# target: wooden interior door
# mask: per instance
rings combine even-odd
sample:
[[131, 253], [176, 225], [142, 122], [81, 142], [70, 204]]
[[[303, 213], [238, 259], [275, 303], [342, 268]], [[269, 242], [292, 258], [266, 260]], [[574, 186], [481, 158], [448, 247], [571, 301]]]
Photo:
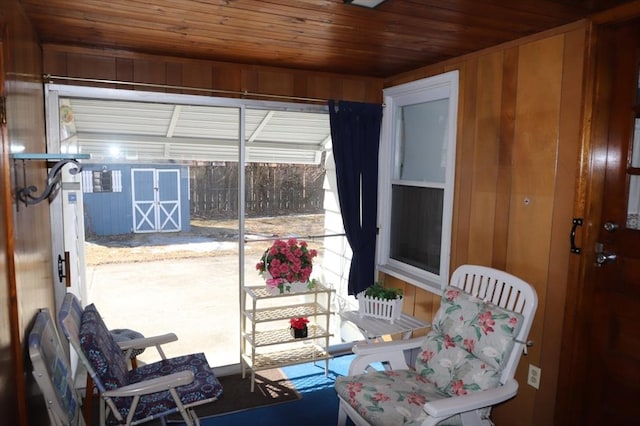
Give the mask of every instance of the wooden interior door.
[[640, 399], [640, 226], [637, 215], [640, 202], [640, 89], [639, 73], [640, 53], [640, 23], [636, 21], [613, 29], [610, 35], [612, 44], [604, 47], [613, 51], [601, 53], [610, 56], [610, 78], [607, 84], [611, 89], [604, 182], [602, 197], [602, 213], [594, 263], [587, 269], [585, 286], [592, 295], [587, 321], [587, 338], [583, 345], [583, 355], [587, 358], [585, 383], [584, 416], [580, 424], [599, 425], [622, 425], [639, 424], [638, 403]]

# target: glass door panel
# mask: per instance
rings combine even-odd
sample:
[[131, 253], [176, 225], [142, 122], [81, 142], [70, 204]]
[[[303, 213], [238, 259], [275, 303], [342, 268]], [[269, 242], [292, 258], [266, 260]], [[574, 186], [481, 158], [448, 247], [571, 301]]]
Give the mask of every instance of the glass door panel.
[[[105, 98], [92, 88], [57, 88], [51, 88], [51, 119], [58, 122], [56, 137], [60, 152], [90, 153], [90, 160], [84, 160], [77, 203], [84, 207], [84, 235], [81, 241], [86, 253], [86, 296], [79, 291], [84, 304], [95, 303], [110, 328], [129, 328], [148, 336], [174, 331], [180, 340], [165, 347], [168, 357], [191, 352], [205, 352], [212, 367], [239, 365], [241, 287], [245, 285], [266, 285], [255, 266], [263, 252], [277, 238], [297, 237], [318, 251], [312, 276], [335, 288], [339, 294], [346, 296], [351, 251], [344, 235], [337, 194], [328, 115], [325, 107], [269, 103], [204, 99], [200, 105], [179, 95], [123, 92], [122, 96], [111, 93]], [[162, 187], [164, 179], [135, 179], [148, 186], [137, 190], [160, 194], [135, 210], [133, 169], [139, 176], [171, 176], [171, 187]], [[176, 230], [158, 226], [158, 232], [135, 233], [134, 218], [152, 223], [181, 224]], [[147, 350], [138, 357], [143, 363], [157, 360], [155, 350]], [[239, 159], [245, 158], [245, 168], [240, 170]]]
[[[344, 233], [337, 195], [335, 169], [331, 148], [329, 118], [327, 113], [295, 111], [278, 111], [247, 108], [245, 133], [246, 145], [244, 234], [245, 238], [244, 286], [266, 286], [265, 277], [261, 276], [256, 267], [265, 251], [278, 239], [286, 241], [291, 238], [307, 242], [309, 248], [317, 250], [318, 254], [313, 260], [312, 277], [346, 295], [350, 254]], [[283, 324], [271, 323], [269, 327], [281, 327]], [[275, 297], [273, 303], [278, 305], [282, 301]], [[272, 301], [266, 300], [262, 304], [267, 307]], [[339, 341], [339, 333], [335, 333], [335, 339]], [[308, 296], [299, 296], [301, 301]]]
[[629, 181], [628, 207], [627, 214], [627, 228], [632, 229], [640, 229], [640, 72], [637, 72], [638, 76], [636, 91], [636, 103], [634, 107], [635, 115], [635, 120], [633, 130], [633, 141], [630, 154]]
[[[204, 351], [213, 367], [237, 364], [240, 336], [237, 321], [239, 314], [239, 274], [238, 175], [240, 108], [232, 107], [68, 97], [60, 100], [60, 136], [62, 152], [80, 152], [90, 154], [91, 159], [83, 162], [82, 183], [86, 241], [87, 295], [84, 303], [95, 303], [109, 328], [129, 328], [148, 336], [174, 332], [179, 340], [163, 348], [168, 356]], [[148, 349], [138, 357], [143, 363], [158, 360], [157, 351]], [[139, 233], [140, 224], [146, 224], [145, 233]]]

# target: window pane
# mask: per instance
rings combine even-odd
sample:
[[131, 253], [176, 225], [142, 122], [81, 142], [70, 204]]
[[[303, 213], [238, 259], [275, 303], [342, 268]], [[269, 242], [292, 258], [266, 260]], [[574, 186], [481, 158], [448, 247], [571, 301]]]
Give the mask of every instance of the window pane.
[[640, 168], [640, 118], [636, 118], [635, 121], [633, 142], [631, 158], [631, 167]]
[[393, 185], [392, 190], [392, 198], [390, 258], [439, 275], [442, 227], [444, 190], [440, 189]]
[[636, 104], [639, 105], [640, 105], [640, 72], [638, 72], [638, 76], [636, 92]]
[[[640, 229], [640, 175], [630, 175], [628, 202], [627, 223], [627, 228], [632, 229]], [[631, 166], [634, 168], [640, 168], [640, 119], [636, 118], [635, 125], [632, 151], [631, 158]]]
[[424, 79], [384, 89], [384, 101], [391, 114], [384, 114], [380, 145], [380, 176], [381, 188], [379, 202], [381, 225], [377, 258], [379, 271], [417, 286], [436, 293], [448, 283], [453, 201], [458, 101], [458, 71], [452, 71]]
[[[640, 175], [634, 174], [630, 174], [628, 201], [627, 220], [626, 225], [628, 229], [640, 229]], [[635, 173], [640, 167], [640, 119], [636, 113], [633, 137], [633, 144], [631, 148], [631, 159], [630, 164]], [[636, 112], [640, 103], [640, 69], [637, 70], [638, 78], [638, 82], [636, 90]]]
[[403, 180], [444, 183], [446, 174], [447, 148], [447, 130], [449, 99], [447, 98], [428, 102], [400, 107], [398, 128], [401, 132], [400, 137], [398, 161], [396, 165], [396, 178]]

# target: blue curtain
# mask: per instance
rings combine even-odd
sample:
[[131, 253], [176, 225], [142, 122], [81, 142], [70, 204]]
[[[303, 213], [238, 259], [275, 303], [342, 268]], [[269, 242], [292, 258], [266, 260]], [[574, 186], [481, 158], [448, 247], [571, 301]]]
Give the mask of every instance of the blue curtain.
[[379, 144], [382, 113], [381, 105], [329, 100], [329, 112], [333, 150], [336, 166], [337, 188], [342, 217], [346, 235], [353, 252], [348, 285], [348, 294], [355, 295], [375, 283], [375, 260], [377, 225], [378, 161]]

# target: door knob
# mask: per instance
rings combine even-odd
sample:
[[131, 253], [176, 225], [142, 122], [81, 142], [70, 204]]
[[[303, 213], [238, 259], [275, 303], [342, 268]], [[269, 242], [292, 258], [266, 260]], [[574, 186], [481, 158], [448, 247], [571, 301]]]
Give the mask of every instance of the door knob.
[[604, 264], [614, 262], [617, 258], [616, 254], [609, 252], [604, 251], [604, 244], [599, 242], [595, 244], [595, 266], [599, 267]]
[[610, 233], [615, 232], [618, 228], [619, 227], [617, 223], [611, 221], [607, 221], [603, 226], [606, 231]]
[[602, 266], [603, 264], [610, 263], [615, 261], [617, 257], [617, 255], [613, 253], [601, 252], [600, 253], [596, 253], [596, 257], [595, 262], [596, 262], [596, 266]]

